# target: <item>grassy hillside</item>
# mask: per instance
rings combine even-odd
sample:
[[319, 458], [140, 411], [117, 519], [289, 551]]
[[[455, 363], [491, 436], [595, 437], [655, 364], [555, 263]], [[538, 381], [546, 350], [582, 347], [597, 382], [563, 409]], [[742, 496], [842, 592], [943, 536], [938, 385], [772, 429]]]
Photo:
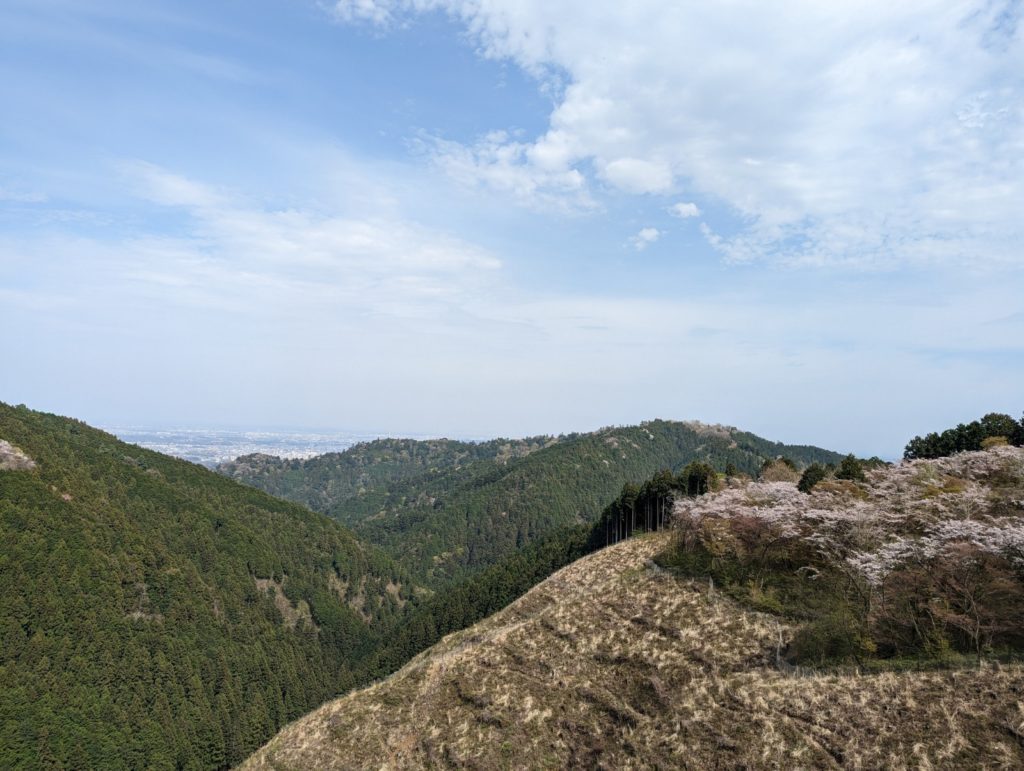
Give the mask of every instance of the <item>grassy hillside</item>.
[[242, 759], [283, 724], [355, 684], [355, 663], [377, 648], [382, 630], [398, 616], [411, 593], [402, 573], [386, 556], [362, 544], [334, 521], [193, 465], [121, 442], [78, 421], [0, 404], [0, 653], [0, 768], [223, 768]]
[[391, 678], [334, 701], [287, 727], [243, 766], [247, 769], [450, 768], [910, 768], [1019, 767], [1024, 764], [1024, 724], [1020, 704], [1024, 675], [1021, 667], [992, 665], [960, 670], [876, 674], [784, 674], [776, 665], [779, 649], [796, 633], [796, 623], [747, 609], [703, 582], [683, 579], [655, 566], [651, 559], [669, 546], [672, 536], [662, 533], [628, 540], [589, 556], [556, 573], [512, 605], [483, 622], [449, 637], [414, 659]]
[[693, 460], [706, 460], [722, 470], [731, 463], [737, 470], [755, 474], [765, 460], [785, 454], [800, 464], [836, 462], [841, 456], [818, 448], [777, 444], [735, 429], [692, 423], [653, 421], [639, 426], [604, 429], [593, 433], [510, 442], [500, 440], [479, 445], [451, 442], [420, 443], [408, 441], [366, 444], [340, 454], [303, 461], [284, 461], [250, 457], [222, 470], [236, 478], [280, 496], [306, 502], [351, 527], [364, 540], [379, 545], [424, 582], [437, 587], [468, 576], [513, 554], [516, 550], [558, 529], [595, 522], [606, 505], [616, 497], [626, 482], [642, 482], [661, 469], [677, 470]]

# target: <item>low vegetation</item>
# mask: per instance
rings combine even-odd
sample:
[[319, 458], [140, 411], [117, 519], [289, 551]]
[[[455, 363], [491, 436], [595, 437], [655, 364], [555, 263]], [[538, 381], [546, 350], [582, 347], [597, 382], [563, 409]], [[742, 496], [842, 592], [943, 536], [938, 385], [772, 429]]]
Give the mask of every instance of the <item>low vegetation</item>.
[[381, 649], [372, 659], [370, 674], [385, 675], [447, 634], [464, 628], [483, 619], [501, 609], [557, 570], [592, 552], [640, 533], [657, 531], [666, 526], [675, 499], [680, 496], [705, 494], [719, 485], [718, 474], [710, 464], [695, 460], [676, 475], [664, 469], [642, 484], [627, 483], [618, 497], [605, 508], [596, 524], [575, 526], [552, 532], [469, 579], [462, 580], [418, 603], [413, 611], [398, 624]]
[[664, 532], [632, 538], [586, 557], [552, 576], [507, 608], [471, 628], [449, 636], [386, 680], [334, 701], [289, 726], [242, 766], [247, 769], [560, 768], [1012, 768], [1024, 765], [1024, 675], [1019, 667], [991, 664], [966, 670], [872, 674], [787, 674], [777, 666], [778, 650], [792, 638], [798, 623], [745, 607], [702, 580], [686, 579], [656, 566], [652, 558], [670, 546], [674, 536]]
[[733, 481], [717, 495], [678, 500], [674, 512], [675, 545], [662, 561], [689, 576], [710, 578], [727, 593], [750, 606], [802, 622], [786, 653], [795, 664], [852, 664], [870, 667], [948, 663], [963, 655], [990, 659], [1024, 654], [1024, 449], [997, 445], [987, 450], [864, 470], [847, 458], [833, 476], [825, 476], [805, 492], [788, 482]]

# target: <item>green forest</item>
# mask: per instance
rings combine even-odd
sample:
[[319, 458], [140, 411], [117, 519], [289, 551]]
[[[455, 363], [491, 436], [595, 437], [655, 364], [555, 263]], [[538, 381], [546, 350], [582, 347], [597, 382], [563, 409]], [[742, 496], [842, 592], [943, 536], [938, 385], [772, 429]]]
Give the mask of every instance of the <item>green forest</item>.
[[[610, 542], [611, 521], [622, 522], [623, 511], [645, 511], [644, 523], [619, 534], [663, 526], [670, 494], [706, 490], [724, 472], [753, 471], [783, 452], [806, 462], [831, 462], [840, 456], [813, 448], [790, 448], [735, 431], [661, 421], [579, 435], [485, 442], [381, 440], [316, 463], [248, 458], [235, 467], [288, 469], [267, 477], [334, 516], [330, 518], [198, 466], [130, 445], [76, 420], [0, 404], [0, 438], [10, 450], [0, 472], [0, 700], [0, 766], [14, 769], [103, 767], [184, 769], [225, 768], [242, 760], [283, 725], [338, 694], [387, 674], [444, 635], [473, 623], [503, 607], [557, 569]], [[338, 521], [354, 524], [362, 540]], [[690, 477], [702, 468], [704, 483]]]
[[905, 459], [924, 459], [944, 457], [959, 452], [981, 450], [985, 445], [1000, 440], [1015, 446], [1024, 446], [1024, 417], [1019, 421], [1004, 413], [989, 413], [981, 418], [966, 424], [959, 424], [952, 428], [915, 437], [907, 444], [904, 454]]
[[224, 768], [243, 759], [280, 726], [357, 683], [356, 663], [378, 647], [383, 631], [412, 596], [405, 573], [386, 556], [362, 544], [333, 521], [193, 465], [132, 446], [74, 420], [0, 404], [0, 435], [35, 461], [35, 469], [0, 472], [0, 768]]
[[631, 427], [609, 428], [590, 433], [526, 439], [521, 441], [497, 440], [478, 445], [447, 441], [385, 440], [359, 445], [345, 452], [302, 461], [250, 457], [221, 468], [222, 473], [281, 497], [310, 505], [350, 527], [362, 539], [382, 548], [425, 585], [436, 589], [466, 578], [514, 554], [518, 549], [565, 528], [593, 524], [626, 483], [640, 483], [664, 468], [675, 472], [694, 460], [753, 474], [768, 460], [784, 454], [801, 464], [838, 462], [840, 455], [819, 448], [778, 444], [747, 433], [718, 426], [657, 420]]

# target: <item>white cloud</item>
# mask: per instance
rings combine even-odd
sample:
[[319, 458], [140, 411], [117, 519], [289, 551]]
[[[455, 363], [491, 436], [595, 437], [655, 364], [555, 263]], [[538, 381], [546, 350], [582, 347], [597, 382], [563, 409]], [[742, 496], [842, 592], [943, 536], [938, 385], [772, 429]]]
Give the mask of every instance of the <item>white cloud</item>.
[[295, 307], [332, 306], [345, 312], [362, 311], [392, 314], [443, 313], [449, 304], [464, 301], [502, 263], [487, 251], [452, 235], [403, 220], [383, 217], [353, 217], [308, 206], [304, 208], [270, 208], [228, 194], [213, 191], [209, 186], [148, 163], [135, 162], [122, 166], [144, 197], [161, 205], [185, 208], [191, 220], [180, 236], [143, 236], [105, 247], [108, 257], [133, 283], [174, 289], [171, 300], [245, 309], [247, 303], [268, 310]]
[[662, 234], [659, 230], [653, 227], [644, 227], [637, 234], [630, 239], [630, 242], [637, 251], [641, 251], [651, 244], [655, 243], [659, 239]]
[[505, 132], [497, 131], [487, 135], [471, 146], [429, 137], [422, 140], [422, 145], [436, 166], [461, 184], [469, 186], [483, 185], [510, 195], [521, 205], [538, 210], [582, 211], [595, 208], [595, 204], [586, 186], [584, 175], [554, 158], [556, 154], [550, 147], [543, 148], [514, 141]]
[[685, 219], [700, 216], [700, 210], [696, 203], [689, 202], [680, 202], [669, 207], [669, 212], [676, 217]]
[[210, 187], [178, 175], [151, 163], [140, 161], [133, 161], [122, 163], [121, 169], [134, 184], [138, 193], [143, 197], [157, 204], [199, 209], [213, 207], [224, 203], [224, 199]]
[[625, 192], [634, 193], [660, 193], [665, 192], [671, 187], [673, 176], [671, 170], [667, 165], [629, 157], [617, 159], [605, 165], [601, 172], [602, 177], [612, 184]]
[[1020, 263], [1024, 196], [1024, 45], [1017, 4], [980, 0], [891, 2], [887, 0], [766, 2], [751, 0], [722, 4], [572, 0], [552, 5], [542, 0], [397, 0], [365, 4], [341, 3], [345, 14], [382, 23], [404, 12], [442, 9], [463, 22], [486, 56], [511, 59], [532, 73], [558, 72], [565, 77], [545, 133], [530, 140], [493, 138], [476, 147], [441, 145], [439, 162], [458, 173], [512, 192], [519, 200], [548, 197], [579, 200], [596, 178], [627, 193], [667, 193], [675, 189], [732, 207], [739, 225], [718, 233], [713, 242], [729, 260], [769, 258], [802, 265], [841, 262], [876, 265], [940, 262]]
[[333, 10], [338, 19], [346, 22], [357, 21], [368, 22], [379, 25], [390, 23], [393, 17], [393, 12], [398, 4], [389, 0], [337, 0], [333, 5]]

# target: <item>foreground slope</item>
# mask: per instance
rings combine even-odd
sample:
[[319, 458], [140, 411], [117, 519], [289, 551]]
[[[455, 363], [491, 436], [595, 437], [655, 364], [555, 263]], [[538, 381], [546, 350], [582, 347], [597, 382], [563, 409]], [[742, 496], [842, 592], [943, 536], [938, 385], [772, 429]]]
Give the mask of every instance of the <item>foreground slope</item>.
[[238, 484], [201, 467], [126, 444], [79, 421], [0, 404], [0, 768], [213, 768], [236, 764], [287, 722], [356, 683], [356, 663], [378, 646], [381, 629], [399, 614], [410, 592], [395, 564], [328, 518]]
[[449, 636], [388, 679], [326, 705], [286, 728], [244, 765], [250, 769], [467, 767], [471, 768], [788, 767], [1021, 767], [1024, 763], [1024, 676], [1020, 668], [991, 666], [972, 670], [873, 675], [786, 676], [775, 667], [778, 651], [794, 630], [775, 618], [743, 609], [702, 582], [684, 581], [655, 566], [651, 558], [666, 548], [671, 537], [663, 533], [627, 541], [584, 558], [552, 576], [509, 607], [476, 626]]
[[563, 527], [594, 523], [627, 482], [641, 482], [662, 469], [677, 470], [694, 460], [710, 461], [722, 472], [730, 463], [738, 470], [755, 474], [765, 460], [785, 454], [802, 465], [814, 462], [838, 462], [839, 455], [819, 448], [778, 444], [729, 427], [657, 420], [635, 426], [608, 428], [590, 433], [513, 441], [499, 440], [477, 444], [447, 441], [382, 440], [306, 461], [248, 457], [221, 468], [222, 473], [285, 498], [306, 503], [353, 528], [362, 539], [378, 545], [409, 569], [417, 579], [435, 587], [470, 575], [511, 555], [518, 549]]

